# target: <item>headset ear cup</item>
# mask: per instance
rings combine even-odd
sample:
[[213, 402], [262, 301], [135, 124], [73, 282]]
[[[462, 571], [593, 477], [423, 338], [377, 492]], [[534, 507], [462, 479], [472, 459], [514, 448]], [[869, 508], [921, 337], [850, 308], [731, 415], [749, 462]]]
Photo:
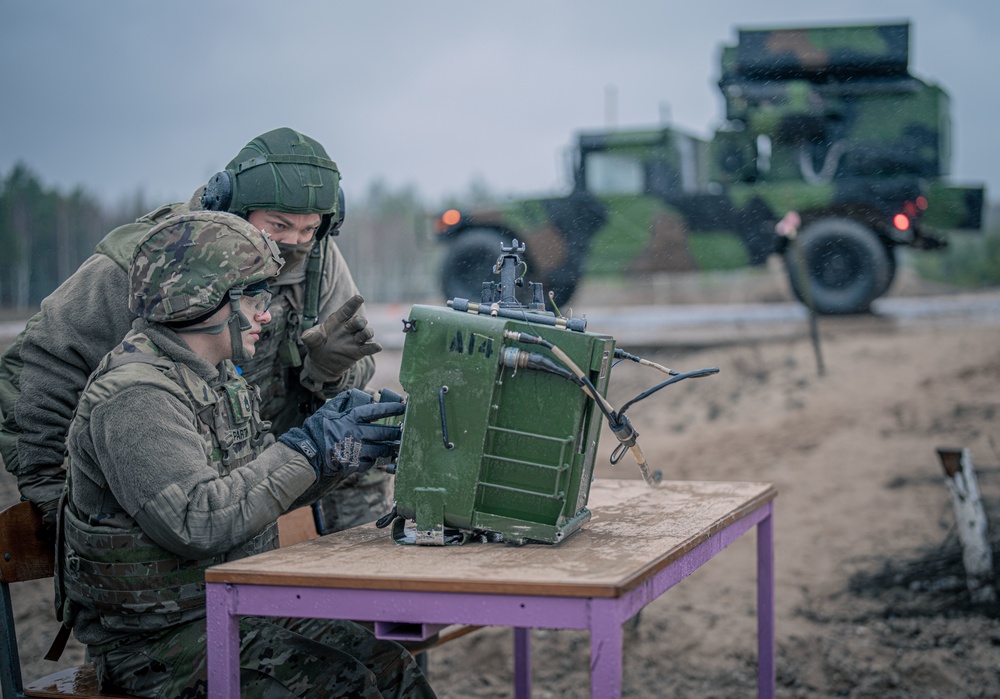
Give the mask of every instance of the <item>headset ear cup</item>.
[[232, 178], [229, 172], [225, 170], [215, 174], [206, 185], [201, 198], [201, 204], [203, 209], [213, 211], [227, 211], [232, 203], [233, 187]]
[[330, 229], [330, 234], [335, 236], [338, 235], [341, 228], [344, 222], [346, 214], [346, 208], [344, 191], [342, 187], [338, 187], [338, 206], [336, 214], [332, 218]]
[[345, 217], [345, 195], [342, 187], [338, 187], [338, 204], [337, 211], [335, 215], [326, 214], [322, 216], [322, 220], [320, 228], [317, 234], [317, 240], [321, 240], [328, 235], [333, 236], [338, 236]]

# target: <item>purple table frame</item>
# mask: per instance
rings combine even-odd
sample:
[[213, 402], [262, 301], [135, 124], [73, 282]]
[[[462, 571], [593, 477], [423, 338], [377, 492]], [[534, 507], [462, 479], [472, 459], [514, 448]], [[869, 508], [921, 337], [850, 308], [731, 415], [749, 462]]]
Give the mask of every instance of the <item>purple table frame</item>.
[[[437, 625], [460, 624], [514, 627], [515, 697], [527, 699], [531, 693], [530, 628], [582, 629], [591, 632], [591, 696], [604, 698], [621, 696], [622, 675], [623, 623], [755, 526], [757, 532], [758, 691], [761, 698], [772, 699], [775, 687], [773, 492], [770, 498], [726, 524], [617, 597], [532, 595], [396, 589], [365, 589], [298, 585], [209, 582], [207, 588], [209, 698], [237, 698], [240, 690], [238, 616], [249, 615], [368, 620], [378, 622]], [[226, 577], [211, 574], [209, 580]]]

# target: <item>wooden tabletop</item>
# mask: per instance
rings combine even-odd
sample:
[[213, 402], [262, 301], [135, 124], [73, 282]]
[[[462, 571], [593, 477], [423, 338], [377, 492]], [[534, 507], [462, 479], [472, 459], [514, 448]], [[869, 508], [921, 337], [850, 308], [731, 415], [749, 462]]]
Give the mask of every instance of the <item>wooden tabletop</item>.
[[314, 587], [591, 597], [619, 597], [722, 529], [773, 499], [777, 491], [769, 483], [668, 481], [653, 489], [640, 480], [598, 479], [592, 485], [588, 505], [594, 516], [583, 528], [557, 545], [512, 545], [482, 542], [440, 547], [395, 544], [388, 530], [369, 524], [207, 569], [206, 582]]

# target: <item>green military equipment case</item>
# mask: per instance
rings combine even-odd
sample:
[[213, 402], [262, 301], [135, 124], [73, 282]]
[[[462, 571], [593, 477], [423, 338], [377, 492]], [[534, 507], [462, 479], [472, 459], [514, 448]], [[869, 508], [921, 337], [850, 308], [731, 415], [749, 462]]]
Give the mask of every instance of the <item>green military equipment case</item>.
[[409, 314], [399, 380], [409, 396], [395, 478], [395, 497], [398, 516], [416, 520], [416, 543], [444, 544], [447, 529], [498, 533], [506, 542], [536, 541], [557, 544], [591, 518], [586, 506], [592, 479], [602, 416], [596, 405], [575, 383], [554, 374], [523, 368], [512, 369], [500, 363], [505, 349], [518, 344], [504, 337], [508, 331], [540, 335], [564, 351], [580, 367], [589, 372], [592, 383], [602, 395], [606, 393], [614, 344], [612, 337], [538, 324], [527, 311], [523, 320], [462, 312], [451, 308], [416, 305]]
[[533, 303], [525, 307], [516, 300], [517, 272], [524, 266], [517, 254], [525, 252], [515, 239], [513, 247], [503, 247], [494, 267], [501, 282], [484, 284], [479, 304], [459, 297], [448, 302], [450, 307], [414, 306], [403, 326], [406, 333], [399, 379], [409, 397], [395, 472], [395, 534], [398, 542], [410, 537], [402, 532], [405, 520], [415, 520], [414, 543], [439, 545], [475, 534], [514, 543], [534, 542], [557, 543], [577, 530], [591, 517], [586, 508], [603, 414], [589, 391], [606, 394], [615, 346], [612, 337], [585, 332], [585, 320], [560, 318], [545, 312], [541, 284], [532, 284]]

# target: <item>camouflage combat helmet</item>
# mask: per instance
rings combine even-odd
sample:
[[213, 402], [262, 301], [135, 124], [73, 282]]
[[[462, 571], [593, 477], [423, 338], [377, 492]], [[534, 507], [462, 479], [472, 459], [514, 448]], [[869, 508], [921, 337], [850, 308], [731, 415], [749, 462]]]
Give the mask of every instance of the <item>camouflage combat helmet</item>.
[[152, 322], [169, 323], [192, 320], [212, 311], [222, 302], [227, 293], [276, 276], [283, 263], [275, 243], [258, 229], [242, 219], [226, 213], [202, 211], [170, 217], [152, 229], [137, 246], [129, 268], [130, 288], [130, 311]]
[[[239, 305], [245, 289], [252, 286], [266, 288], [266, 281], [276, 276], [283, 264], [277, 245], [265, 234], [242, 218], [223, 212], [200, 211], [170, 217], [152, 229], [137, 246], [129, 268], [130, 290], [129, 306], [134, 314], [151, 322], [164, 323], [188, 333], [220, 334], [229, 328], [234, 362], [242, 363], [251, 357], [244, 351], [241, 333], [252, 326]], [[221, 322], [210, 326], [198, 325], [223, 307], [228, 299], [233, 312]]]
[[273, 210], [297, 214], [319, 214], [322, 220], [316, 239], [338, 228], [342, 218], [342, 196], [339, 185], [340, 173], [320, 143], [289, 128], [280, 128], [261, 135], [250, 141], [222, 171], [213, 176], [206, 186], [201, 199], [202, 206], [207, 210], [226, 211], [245, 218], [254, 210]]

